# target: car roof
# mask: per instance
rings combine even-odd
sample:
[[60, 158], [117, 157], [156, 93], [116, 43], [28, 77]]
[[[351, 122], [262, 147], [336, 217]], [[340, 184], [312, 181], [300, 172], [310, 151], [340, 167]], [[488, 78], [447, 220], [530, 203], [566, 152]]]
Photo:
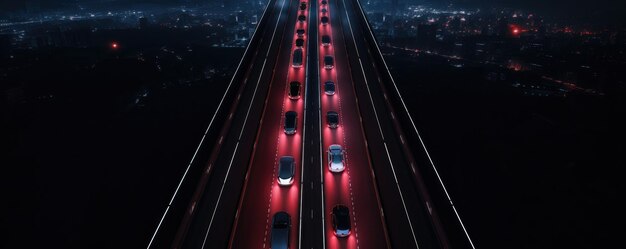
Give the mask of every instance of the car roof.
[[290, 222], [290, 216], [287, 212], [281, 211], [282, 212], [277, 212], [274, 216], [273, 220], [273, 224], [285, 224], [285, 223], [289, 224]]
[[349, 229], [350, 227], [349, 209], [346, 206], [342, 205], [336, 205], [333, 209], [333, 214], [335, 215], [337, 227], [340, 229]]
[[284, 156], [280, 158], [279, 171], [279, 177], [284, 179], [289, 177], [293, 177], [294, 167], [294, 158], [290, 156]]

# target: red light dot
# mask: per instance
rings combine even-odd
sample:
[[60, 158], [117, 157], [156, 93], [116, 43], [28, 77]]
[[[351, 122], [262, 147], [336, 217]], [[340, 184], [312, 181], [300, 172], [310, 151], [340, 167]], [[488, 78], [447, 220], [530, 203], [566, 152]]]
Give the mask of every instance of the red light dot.
[[111, 44], [111, 47], [114, 49], [118, 48], [119, 45], [118, 44], [114, 42], [114, 43]]

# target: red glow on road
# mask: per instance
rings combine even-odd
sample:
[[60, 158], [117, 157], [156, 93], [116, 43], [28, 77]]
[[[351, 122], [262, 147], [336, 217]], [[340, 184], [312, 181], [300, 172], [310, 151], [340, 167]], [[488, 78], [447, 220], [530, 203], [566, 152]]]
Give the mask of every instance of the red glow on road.
[[[254, 150], [254, 157], [251, 161], [247, 190], [244, 197], [244, 201], [236, 229], [232, 238], [233, 248], [270, 248], [272, 217], [278, 212], [283, 211], [288, 213], [291, 218], [291, 224], [289, 248], [297, 248], [298, 240], [300, 193], [300, 178], [302, 170], [302, 149], [304, 113], [304, 93], [306, 88], [305, 81], [307, 62], [307, 23], [310, 18], [306, 15], [306, 22], [295, 21], [295, 24], [288, 22], [293, 30], [291, 45], [282, 48], [290, 51], [289, 59], [281, 56], [271, 80], [271, 86], [267, 100], [267, 108], [260, 127], [258, 142]], [[278, 185], [278, 177], [279, 159], [284, 156], [293, 156], [296, 166], [292, 184], [287, 186]], [[285, 134], [284, 129], [285, 115], [286, 111], [295, 111], [297, 115], [296, 133], [292, 135]], [[301, 47], [303, 60], [300, 68], [293, 68], [293, 58], [297, 39], [303, 39], [305, 44]], [[293, 80], [301, 83], [300, 99], [288, 99], [289, 85]], [[303, 28], [305, 32], [304, 37], [298, 37], [296, 31]], [[308, 11], [298, 10], [298, 14], [304, 14]], [[290, 6], [289, 1], [285, 1], [286, 6]], [[298, 2], [308, 2], [303, 0]]]
[[111, 48], [113, 49], [117, 49], [119, 46], [120, 45], [116, 42], [112, 42], [111, 44]]

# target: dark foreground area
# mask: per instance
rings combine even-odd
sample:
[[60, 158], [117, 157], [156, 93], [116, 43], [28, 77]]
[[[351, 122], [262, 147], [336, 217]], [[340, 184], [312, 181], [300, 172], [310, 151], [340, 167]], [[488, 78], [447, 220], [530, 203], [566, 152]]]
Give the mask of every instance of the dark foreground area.
[[5, 71], [3, 89], [6, 98], [2, 103], [1, 143], [4, 148], [0, 164], [3, 169], [0, 179], [3, 206], [0, 221], [3, 230], [0, 248], [142, 248], [146, 246], [216, 107], [244, 50], [237, 48], [213, 48], [206, 46], [173, 46], [138, 50], [131, 48], [119, 51], [74, 49], [17, 53], [16, 58], [2, 62]]
[[487, 81], [488, 70], [478, 67], [452, 67], [447, 61], [425, 56], [414, 58], [398, 51], [395, 55], [386, 56], [388, 61], [420, 130], [433, 159], [472, 237], [477, 248], [606, 248], [620, 243], [623, 217], [621, 196], [626, 188], [623, 179], [626, 149], [624, 144], [626, 103], [623, 89], [617, 89], [602, 96], [573, 92], [563, 96], [547, 96], [539, 97], [528, 95], [504, 81]]

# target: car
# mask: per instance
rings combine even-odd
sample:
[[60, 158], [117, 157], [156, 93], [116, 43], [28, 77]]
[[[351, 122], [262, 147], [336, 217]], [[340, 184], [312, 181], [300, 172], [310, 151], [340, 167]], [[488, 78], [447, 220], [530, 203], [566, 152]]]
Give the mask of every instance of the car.
[[348, 207], [340, 204], [333, 207], [331, 214], [331, 220], [335, 235], [338, 237], [345, 237], [349, 236], [351, 232], [350, 213]]
[[297, 38], [295, 42], [296, 46], [296, 47], [301, 48], [303, 47], [304, 43], [304, 39], [300, 38], [298, 38], [298, 40]]
[[284, 156], [280, 158], [279, 162], [278, 177], [277, 176], [278, 180], [277, 180], [279, 185], [284, 186], [290, 185], [292, 184], [294, 180], [295, 168], [296, 167], [294, 157], [290, 156]]
[[324, 84], [324, 91], [326, 95], [334, 95], [335, 93], [335, 83], [332, 81], [326, 81]]
[[295, 100], [300, 98], [301, 90], [301, 83], [297, 81], [291, 81], [289, 85], [289, 89], [288, 93], [289, 99]]
[[327, 16], [323, 16], [322, 18], [321, 16], [321, 21], [322, 25], [327, 25], [329, 21], [329, 18]]
[[326, 8], [322, 8], [321, 11], [324, 15], [327, 11], [327, 9]]
[[300, 38], [304, 37], [305, 31], [304, 29], [297, 29], [296, 32], [298, 37], [300, 37]]
[[321, 39], [323, 47], [324, 46], [329, 46], [331, 42], [331, 39], [329, 35], [323, 35]]
[[290, 135], [291, 135], [296, 133], [297, 121], [297, 113], [294, 111], [289, 111], [285, 113], [285, 117], [284, 130], [285, 134]]
[[296, 48], [293, 54], [293, 61], [292, 65], [294, 68], [298, 68], [302, 67], [303, 57], [303, 52], [301, 48]]
[[329, 146], [328, 151], [328, 155], [329, 169], [331, 172], [335, 172], [335, 173], [344, 171], [345, 167], [344, 160], [344, 152], [341, 146], [337, 144], [333, 144]]
[[326, 55], [324, 58], [324, 68], [327, 69], [332, 69], [334, 66], [334, 58], [330, 55]]
[[304, 15], [299, 15], [298, 17], [298, 21], [301, 22], [305, 22], [306, 20], [306, 16]]
[[270, 248], [275, 249], [288, 249], [289, 245], [289, 236], [291, 225], [291, 217], [287, 212], [281, 211], [274, 214], [272, 221], [271, 235], [271, 239]]
[[300, 5], [300, 10], [306, 10], [307, 6], [307, 3], [305, 2], [301, 2]]
[[339, 118], [339, 114], [337, 112], [333, 111], [328, 111], [326, 117], [329, 128], [333, 128], [333, 129], [338, 127]]
[[326, 5], [327, 4], [327, 0], [322, 0], [321, 3], [322, 5]]

